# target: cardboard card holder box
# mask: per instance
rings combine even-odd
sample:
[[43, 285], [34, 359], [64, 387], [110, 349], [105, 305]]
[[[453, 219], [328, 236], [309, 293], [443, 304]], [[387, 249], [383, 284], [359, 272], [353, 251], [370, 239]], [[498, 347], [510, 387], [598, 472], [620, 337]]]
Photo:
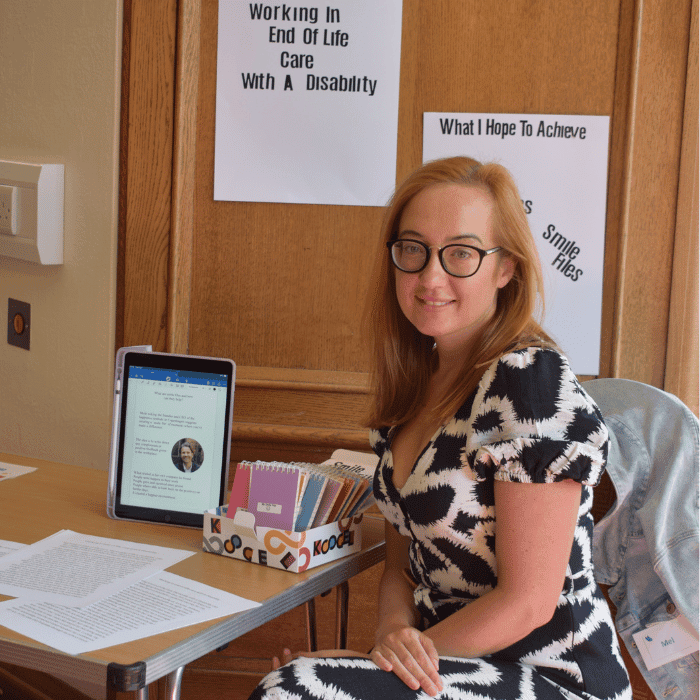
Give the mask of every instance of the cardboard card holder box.
[[252, 513], [238, 511], [234, 520], [226, 516], [226, 505], [204, 512], [203, 535], [203, 551], [298, 573], [360, 551], [361, 547], [361, 528], [362, 514], [305, 531], [296, 532], [267, 527], [255, 527], [255, 517]]

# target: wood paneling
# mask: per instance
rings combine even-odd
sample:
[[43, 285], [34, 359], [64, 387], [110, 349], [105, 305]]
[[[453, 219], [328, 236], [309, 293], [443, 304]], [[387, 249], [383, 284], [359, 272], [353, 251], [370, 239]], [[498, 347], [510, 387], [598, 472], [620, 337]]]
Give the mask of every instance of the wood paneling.
[[169, 352], [184, 354], [188, 353], [190, 302], [192, 271], [192, 251], [194, 235], [194, 191], [191, 185], [195, 177], [195, 152], [197, 128], [197, 100], [200, 53], [200, 31], [201, 9], [199, 0], [179, 3], [178, 18], [175, 98], [175, 119], [171, 223], [167, 347]]
[[196, 151], [196, 214], [190, 338], [190, 352], [198, 354], [226, 354], [242, 366], [355, 372], [366, 371], [365, 348], [359, 337], [360, 318], [367, 282], [366, 270], [372, 258], [381, 209], [376, 207], [323, 206], [213, 201], [217, 18], [217, 2], [202, 2], [201, 31], [202, 48], [199, 77], [198, 128]]
[[127, 41], [123, 64], [121, 142], [117, 345], [153, 344], [154, 350], [165, 350], [172, 193], [175, 85], [176, 0], [126, 0], [124, 10], [125, 34]]
[[678, 396], [699, 416], [698, 388], [700, 384], [699, 371], [699, 348], [698, 209], [698, 1], [693, 0], [686, 85], [681, 158], [673, 265], [673, 271], [665, 381], [664, 389]]
[[624, 165], [620, 223], [619, 260], [612, 369], [612, 375], [633, 379], [663, 388], [671, 286], [671, 274], [675, 231], [689, 38], [691, 0], [683, 0], [679, 3], [655, 2], [638, 2], [634, 7], [632, 30], [633, 34], [629, 55], [620, 57], [620, 72], [630, 72], [629, 90], [619, 98], [627, 100], [626, 131], [623, 150], [617, 156]]
[[[214, 123], [217, 3], [213, 0], [152, 1], [128, 0], [126, 36], [119, 293], [119, 344], [150, 343], [160, 349], [232, 357], [241, 368], [364, 373], [367, 364], [359, 319], [381, 211], [371, 207], [337, 207], [213, 201]], [[697, 210], [692, 165], [680, 170], [686, 76], [694, 71], [687, 61], [691, 2], [596, 1], [573, 4], [557, 0], [539, 3], [503, 1], [486, 5], [475, 2], [405, 0], [404, 7], [397, 177], [401, 178], [420, 162], [423, 111], [434, 110], [612, 114], [601, 375], [623, 376], [663, 386], [676, 219]], [[343, 395], [332, 387], [319, 393], [333, 402]], [[679, 172], [689, 194], [678, 202]], [[694, 154], [691, 128], [686, 153]]]
[[[354, 372], [366, 371], [365, 348], [360, 331], [360, 316], [370, 269], [374, 260], [381, 210], [369, 207], [336, 207], [213, 201], [216, 52], [216, 2], [202, 3], [201, 51], [196, 156], [196, 222], [190, 339], [190, 353], [228, 354], [243, 366], [277, 367]], [[398, 142], [399, 178], [421, 163], [423, 111], [436, 110], [611, 114], [614, 97], [618, 11], [617, 2], [557, 3], [500, 2], [491, 4], [405, 1]], [[552, 42], [558, 36], [566, 36], [568, 41]]]

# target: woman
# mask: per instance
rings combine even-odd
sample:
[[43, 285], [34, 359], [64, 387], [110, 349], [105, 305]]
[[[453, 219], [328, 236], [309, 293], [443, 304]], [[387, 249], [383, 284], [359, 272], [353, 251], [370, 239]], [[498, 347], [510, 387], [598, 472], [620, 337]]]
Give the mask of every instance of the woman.
[[410, 698], [423, 696], [486, 698], [631, 698], [631, 691], [607, 605], [594, 582], [590, 560], [592, 487], [603, 473], [607, 451], [607, 431], [597, 408], [579, 385], [564, 356], [533, 318], [542, 284], [536, 248], [516, 186], [505, 168], [464, 157], [426, 163], [400, 186], [389, 205], [383, 226], [385, 253], [373, 309], [375, 402], [369, 419], [371, 443], [380, 458], [374, 485], [377, 502], [386, 519], [387, 556], [379, 594], [379, 624], [370, 654], [336, 651], [305, 655], [270, 673], [252, 696], [258, 698]]
[[186, 473], [194, 473], [201, 465], [194, 461], [195, 453], [195, 448], [191, 443], [184, 440], [180, 446], [179, 455], [179, 460], [175, 463], [178, 469]]

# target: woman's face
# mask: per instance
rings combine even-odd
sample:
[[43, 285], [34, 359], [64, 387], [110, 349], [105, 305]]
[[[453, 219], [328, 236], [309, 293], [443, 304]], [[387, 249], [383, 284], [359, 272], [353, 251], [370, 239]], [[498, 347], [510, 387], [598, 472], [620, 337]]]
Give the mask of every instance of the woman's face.
[[[497, 253], [485, 256], [476, 274], [467, 278], [460, 278], [449, 275], [440, 264], [437, 248], [432, 248], [427, 266], [417, 274], [395, 270], [397, 299], [404, 314], [417, 330], [435, 340], [438, 350], [466, 350], [478, 332], [482, 330], [495, 311], [498, 289], [506, 285], [514, 273], [512, 260]], [[418, 193], [406, 206], [400, 219], [398, 237], [418, 240], [429, 246], [441, 247], [453, 243], [460, 243], [487, 250], [498, 245], [493, 233], [491, 224], [493, 203], [489, 194], [480, 188], [453, 184], [432, 185]]]
[[186, 463], [191, 463], [193, 456], [191, 449], [188, 445], [184, 445], [181, 447], [180, 454], [181, 460]]

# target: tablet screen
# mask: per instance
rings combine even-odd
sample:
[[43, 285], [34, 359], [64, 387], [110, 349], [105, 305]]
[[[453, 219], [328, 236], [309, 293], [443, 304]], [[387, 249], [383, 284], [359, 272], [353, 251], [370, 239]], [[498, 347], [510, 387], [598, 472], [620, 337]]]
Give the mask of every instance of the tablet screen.
[[230, 448], [230, 430], [235, 366], [232, 361], [188, 356], [127, 352], [122, 370], [117, 471], [113, 517], [202, 527], [204, 511], [220, 505], [225, 499]]

